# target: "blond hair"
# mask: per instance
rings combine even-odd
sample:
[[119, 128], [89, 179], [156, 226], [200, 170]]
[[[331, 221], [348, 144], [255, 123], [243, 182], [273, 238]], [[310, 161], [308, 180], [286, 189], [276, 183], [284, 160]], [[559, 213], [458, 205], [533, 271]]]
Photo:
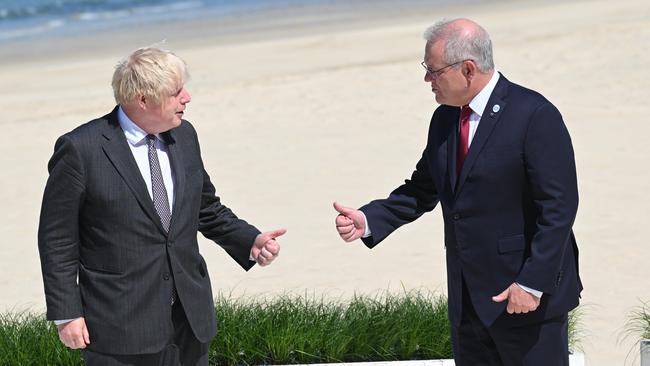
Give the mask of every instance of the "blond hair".
[[183, 86], [189, 78], [185, 62], [180, 57], [169, 51], [154, 47], [144, 47], [136, 50], [116, 65], [112, 80], [112, 86], [116, 102], [121, 105], [133, 102], [136, 97], [143, 96], [155, 103], [161, 103], [166, 96], [172, 95]]

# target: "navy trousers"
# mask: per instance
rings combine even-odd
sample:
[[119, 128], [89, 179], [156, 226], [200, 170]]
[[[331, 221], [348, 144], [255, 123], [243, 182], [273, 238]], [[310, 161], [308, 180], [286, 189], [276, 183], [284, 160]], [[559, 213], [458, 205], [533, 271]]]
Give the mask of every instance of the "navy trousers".
[[478, 317], [472, 304], [466, 287], [463, 282], [463, 304], [461, 325], [457, 326], [452, 325], [451, 330], [453, 351], [456, 366], [568, 366], [568, 318], [566, 314], [537, 323], [514, 327], [501, 327], [497, 326], [485, 327]]

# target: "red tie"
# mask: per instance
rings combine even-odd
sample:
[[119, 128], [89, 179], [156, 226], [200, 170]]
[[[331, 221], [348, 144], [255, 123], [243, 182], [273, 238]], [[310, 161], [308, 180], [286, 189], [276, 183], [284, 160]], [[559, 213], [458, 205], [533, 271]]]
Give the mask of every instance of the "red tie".
[[472, 110], [468, 105], [464, 105], [461, 110], [460, 123], [459, 136], [457, 156], [457, 162], [456, 171], [457, 177], [459, 176], [469, 149], [469, 129], [470, 125], [469, 121]]

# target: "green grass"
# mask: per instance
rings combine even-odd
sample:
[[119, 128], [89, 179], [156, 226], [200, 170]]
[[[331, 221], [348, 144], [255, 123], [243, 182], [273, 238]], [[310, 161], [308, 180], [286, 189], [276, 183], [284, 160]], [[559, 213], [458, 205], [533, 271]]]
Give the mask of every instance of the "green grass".
[[585, 338], [583, 321], [584, 309], [581, 305], [570, 312], [568, 318], [568, 333], [569, 349], [571, 352], [582, 351], [582, 340]]
[[618, 343], [620, 344], [628, 340], [632, 340], [630, 348], [625, 359], [625, 365], [630, 359], [632, 363], [638, 356], [638, 346], [643, 339], [650, 339], [650, 302], [642, 302], [641, 305], [635, 308], [628, 314], [626, 323], [618, 337]]
[[44, 315], [37, 315], [27, 312], [0, 314], [0, 365], [32, 366], [51, 365], [82, 365], [80, 352], [67, 349], [59, 340], [55, 325], [51, 322], [45, 320]]
[[650, 339], [650, 302], [643, 302], [640, 306], [634, 308], [628, 316], [626, 324], [624, 329], [625, 337], [631, 337], [637, 342], [643, 339]]
[[[428, 359], [452, 358], [446, 300], [444, 296], [422, 291], [412, 291], [397, 295], [387, 293], [375, 296], [356, 296], [345, 301], [310, 295], [289, 295], [260, 300], [238, 299], [221, 295], [216, 298], [215, 309], [218, 322], [218, 332], [210, 347], [210, 365], [280, 364]], [[67, 349], [59, 341], [55, 326], [41, 315], [24, 312], [0, 315], [0, 365], [44, 365], [71, 366], [82, 365], [80, 352]], [[579, 324], [578, 318], [572, 313], [570, 320], [570, 344], [575, 345]]]
[[217, 318], [219, 322], [218, 334], [211, 346], [210, 361], [216, 364], [276, 364], [423, 359], [451, 358], [451, 350], [446, 302], [443, 297], [417, 292], [411, 292], [401, 296], [387, 294], [378, 297], [356, 296], [348, 302], [329, 300], [312, 296], [285, 296], [261, 302], [251, 302], [221, 297], [217, 298]]

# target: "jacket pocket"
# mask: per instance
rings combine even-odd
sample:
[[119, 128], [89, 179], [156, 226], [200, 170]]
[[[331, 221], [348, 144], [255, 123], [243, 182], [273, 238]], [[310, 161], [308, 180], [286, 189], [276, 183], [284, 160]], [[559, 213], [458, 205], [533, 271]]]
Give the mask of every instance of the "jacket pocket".
[[521, 235], [512, 236], [500, 239], [499, 238], [498, 245], [498, 252], [501, 254], [523, 251], [526, 245], [525, 238], [523, 234], [519, 234]]
[[113, 267], [106, 264], [96, 263], [89, 263], [86, 261], [80, 263], [83, 269], [90, 272], [94, 272], [99, 274], [112, 275], [122, 275], [123, 271]]

